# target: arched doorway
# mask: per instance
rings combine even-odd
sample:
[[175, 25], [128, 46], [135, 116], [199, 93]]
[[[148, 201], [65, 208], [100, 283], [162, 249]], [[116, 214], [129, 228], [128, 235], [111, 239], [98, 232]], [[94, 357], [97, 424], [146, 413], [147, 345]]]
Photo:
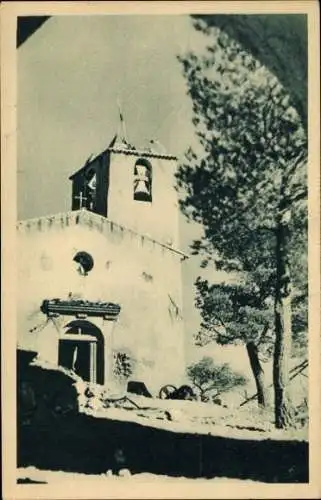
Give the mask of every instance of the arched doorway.
[[104, 384], [104, 337], [100, 329], [90, 322], [85, 320], [76, 320], [69, 323], [65, 326], [65, 331], [59, 340], [59, 346], [58, 361], [59, 365], [72, 370], [84, 380], [100, 384]]

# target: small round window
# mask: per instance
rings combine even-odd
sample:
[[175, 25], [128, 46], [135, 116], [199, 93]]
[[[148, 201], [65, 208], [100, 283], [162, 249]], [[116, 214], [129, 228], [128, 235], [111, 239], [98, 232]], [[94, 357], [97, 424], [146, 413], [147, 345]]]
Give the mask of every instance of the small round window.
[[77, 270], [81, 275], [85, 276], [92, 270], [94, 265], [94, 261], [91, 255], [88, 253], [84, 251], [80, 251], [74, 256], [73, 261], [77, 263]]

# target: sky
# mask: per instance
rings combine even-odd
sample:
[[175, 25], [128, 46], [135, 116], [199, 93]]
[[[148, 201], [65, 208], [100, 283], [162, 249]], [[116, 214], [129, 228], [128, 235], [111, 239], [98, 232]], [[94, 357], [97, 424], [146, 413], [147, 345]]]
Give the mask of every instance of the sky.
[[[181, 159], [186, 148], [193, 140], [194, 131], [191, 122], [191, 103], [186, 94], [186, 86], [176, 56], [198, 45], [203, 37], [192, 28], [190, 18], [183, 16], [67, 16], [50, 18], [19, 50], [18, 67], [18, 85], [19, 175], [19, 217], [27, 218], [70, 208], [70, 194], [69, 175], [81, 166], [91, 153], [98, 153], [108, 145], [117, 130], [119, 122], [117, 99], [121, 100], [129, 141], [138, 146], [147, 145], [150, 139], [158, 139], [169, 153], [175, 154]], [[40, 195], [34, 196], [35, 185]]]
[[[193, 28], [189, 17], [173, 15], [162, 16], [140, 15], [103, 15], [97, 16], [57, 16], [50, 19], [18, 49], [18, 219], [24, 219], [71, 210], [71, 184], [68, 177], [81, 166], [91, 154], [97, 154], [107, 147], [119, 127], [118, 98], [121, 102], [129, 142], [138, 147], [147, 145], [151, 139], [159, 140], [168, 153], [177, 155], [179, 162], [183, 160], [185, 150], [196, 141], [192, 121], [192, 106], [177, 56], [189, 50], [202, 51], [207, 40]], [[191, 257], [183, 265], [184, 307], [188, 355], [192, 360], [196, 351], [192, 347], [192, 335], [198, 330], [200, 316], [194, 306], [194, 281], [201, 272], [198, 257]], [[180, 224], [181, 249], [189, 254], [189, 246], [201, 230], [195, 224], [188, 224], [181, 215]], [[220, 349], [220, 357], [223, 361], [230, 356], [228, 349]], [[236, 356], [239, 363], [244, 364], [244, 348]], [[219, 281], [221, 277], [219, 273], [211, 271], [210, 279]], [[196, 357], [205, 352], [198, 349]]]

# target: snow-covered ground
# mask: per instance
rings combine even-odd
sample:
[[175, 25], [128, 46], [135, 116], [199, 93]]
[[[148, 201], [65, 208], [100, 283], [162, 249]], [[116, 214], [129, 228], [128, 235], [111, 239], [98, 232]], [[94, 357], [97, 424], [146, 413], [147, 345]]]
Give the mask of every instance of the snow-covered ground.
[[69, 482], [72, 481], [92, 481], [99, 482], [130, 481], [141, 481], [178, 482], [198, 482], [211, 481], [223, 483], [227, 482], [232, 483], [249, 483], [258, 484], [258, 481], [244, 480], [235, 479], [220, 477], [208, 479], [200, 478], [193, 479], [184, 477], [178, 477], [176, 478], [165, 475], [157, 475], [149, 473], [140, 473], [132, 475], [125, 472], [125, 470], [123, 475], [119, 475], [113, 474], [108, 471], [104, 474], [98, 474], [94, 475], [90, 474], [74, 473], [62, 471], [54, 471], [40, 470], [35, 467], [18, 468], [17, 472], [17, 478], [19, 481], [29, 479], [27, 480], [49, 484], [58, 483], [65, 481]]

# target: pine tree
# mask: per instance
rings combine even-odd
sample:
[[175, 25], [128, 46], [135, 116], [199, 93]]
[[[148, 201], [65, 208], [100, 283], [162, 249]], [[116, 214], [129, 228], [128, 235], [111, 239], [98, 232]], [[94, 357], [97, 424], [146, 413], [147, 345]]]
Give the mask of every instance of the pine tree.
[[[264, 283], [270, 283], [273, 291], [275, 344], [274, 357], [275, 422], [278, 429], [290, 425], [290, 406], [286, 393], [288, 381], [288, 360], [291, 350], [291, 306], [293, 287], [291, 272], [295, 264], [302, 238], [307, 229], [307, 182], [306, 178], [307, 138], [297, 113], [289, 103], [289, 96], [276, 78], [270, 72], [219, 29], [203, 29], [211, 38], [211, 43], [204, 54], [189, 53], [179, 57], [193, 106], [193, 121], [200, 144], [197, 150], [191, 148], [187, 151], [185, 163], [181, 165], [177, 176], [178, 187], [183, 193], [181, 208], [188, 217], [202, 224], [204, 228], [204, 236], [194, 244], [194, 252], [207, 254], [203, 265], [213, 262], [216, 267], [229, 272], [234, 271], [247, 275], [260, 274], [264, 282], [258, 289], [266, 288]], [[306, 253], [306, 240], [302, 243]], [[199, 30], [204, 28], [198, 23]]]
[[259, 407], [266, 407], [268, 403], [268, 397], [265, 385], [264, 371], [262, 365], [262, 359], [265, 361], [270, 358], [272, 343], [273, 314], [269, 289], [259, 290], [256, 283], [243, 280], [236, 284], [209, 284], [208, 280], [199, 278], [196, 282], [197, 293], [196, 298], [196, 305], [200, 309], [202, 318], [201, 328], [195, 338], [197, 345], [205, 345], [213, 341], [221, 345], [241, 343], [245, 346], [256, 386], [258, 403]]

